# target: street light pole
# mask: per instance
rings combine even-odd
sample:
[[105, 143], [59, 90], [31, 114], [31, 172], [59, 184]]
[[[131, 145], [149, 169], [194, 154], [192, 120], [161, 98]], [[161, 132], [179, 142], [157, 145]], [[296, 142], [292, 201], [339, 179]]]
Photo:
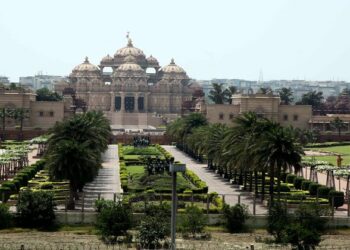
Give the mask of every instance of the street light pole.
[[[176, 186], [177, 176], [177, 172], [172, 172], [172, 201], [171, 220], [171, 249], [174, 250], [176, 249], [176, 219], [177, 201]], [[170, 163], [171, 165], [174, 163]]]
[[171, 220], [171, 250], [176, 250], [176, 220], [177, 202], [176, 181], [177, 176], [177, 172], [185, 172], [186, 168], [185, 164], [173, 164], [173, 159], [171, 159], [170, 164], [170, 171], [172, 174], [172, 201]]

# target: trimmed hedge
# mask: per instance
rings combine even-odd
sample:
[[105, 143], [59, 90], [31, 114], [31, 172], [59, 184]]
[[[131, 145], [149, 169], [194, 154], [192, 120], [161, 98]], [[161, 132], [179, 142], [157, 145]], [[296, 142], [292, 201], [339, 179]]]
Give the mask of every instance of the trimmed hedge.
[[286, 182], [289, 183], [294, 184], [295, 177], [296, 179], [297, 177], [297, 176], [293, 174], [288, 174], [286, 178]]
[[186, 178], [196, 186], [198, 188], [193, 190], [193, 193], [206, 193], [208, 192], [208, 188], [207, 184], [203, 181], [193, 172], [189, 170], [186, 170], [183, 174], [184, 177]]
[[0, 199], [2, 202], [6, 202], [12, 194], [14, 194], [18, 193], [21, 187], [28, 185], [28, 181], [34, 177], [36, 173], [44, 168], [45, 162], [44, 160], [40, 160], [35, 163], [29, 166], [24, 168], [16, 174], [16, 175], [13, 179], [13, 180], [3, 182], [0, 188]]
[[321, 185], [317, 183], [310, 183], [309, 188], [309, 194], [315, 196], [317, 195], [317, 191], [320, 186], [321, 188]]
[[318, 189], [318, 197], [323, 198], [328, 198], [329, 196], [329, 194], [332, 189], [328, 187], [324, 186], [320, 186]]
[[293, 183], [295, 188], [300, 190], [301, 188], [302, 183], [304, 180], [304, 178], [302, 177], [297, 177], [295, 178]]
[[[335, 207], [337, 208], [343, 206], [344, 204], [344, 192], [337, 191], [333, 190], [332, 189], [329, 193], [329, 203]], [[331, 203], [335, 202], [334, 203], [334, 204]], [[334, 198], [334, 202], [333, 200]]]
[[[291, 190], [289, 186], [287, 185], [289, 184], [281, 183], [280, 188], [280, 192], [290, 192]], [[274, 185], [274, 191], [276, 191], [277, 193], [278, 189], [277, 184], [275, 187]]]
[[309, 190], [309, 186], [312, 182], [308, 180], [303, 180], [301, 185], [301, 189], [303, 190], [307, 190], [308, 191]]

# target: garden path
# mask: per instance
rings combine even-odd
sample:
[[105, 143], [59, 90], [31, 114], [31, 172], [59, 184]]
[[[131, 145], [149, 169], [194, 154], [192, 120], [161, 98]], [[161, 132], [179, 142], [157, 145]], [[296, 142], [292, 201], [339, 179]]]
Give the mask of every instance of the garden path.
[[[239, 196], [240, 194], [240, 202], [248, 206], [251, 213], [253, 213], [253, 199], [252, 195], [248, 192], [242, 191], [238, 188], [226, 181], [214, 172], [208, 169], [206, 164], [202, 164], [198, 163], [190, 157], [178, 149], [174, 146], [169, 146], [165, 145], [162, 147], [174, 156], [175, 160], [185, 163], [187, 168], [197, 174], [199, 178], [206, 182], [209, 188], [209, 192], [216, 192], [221, 195], [225, 195], [225, 201], [227, 204], [234, 205], [238, 203]], [[256, 214], [266, 214], [267, 212], [266, 207], [262, 206], [257, 199], [256, 210]]]
[[[107, 200], [114, 200], [114, 193], [122, 193], [121, 186], [119, 175], [119, 166], [118, 149], [118, 145], [109, 145], [108, 148], [102, 157], [103, 161], [102, 166], [99, 170], [98, 174], [95, 179], [91, 182], [86, 184], [83, 189], [84, 195], [84, 209], [89, 210], [94, 209], [94, 204], [96, 199], [98, 199], [98, 196]], [[77, 205], [77, 209], [80, 205], [78, 200]], [[81, 197], [80, 201], [83, 199]]]

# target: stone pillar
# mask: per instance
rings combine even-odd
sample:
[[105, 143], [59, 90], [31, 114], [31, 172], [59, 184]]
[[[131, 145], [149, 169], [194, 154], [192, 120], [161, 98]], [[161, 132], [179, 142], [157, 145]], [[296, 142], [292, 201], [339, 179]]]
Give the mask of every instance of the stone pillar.
[[134, 98], [134, 112], [138, 112], [138, 101], [139, 93], [135, 93]]
[[113, 92], [110, 92], [111, 97], [110, 106], [110, 111], [113, 112], [115, 111], [115, 96]]
[[121, 110], [119, 111], [124, 112], [125, 110], [125, 93], [124, 92], [120, 92], [121, 100]]

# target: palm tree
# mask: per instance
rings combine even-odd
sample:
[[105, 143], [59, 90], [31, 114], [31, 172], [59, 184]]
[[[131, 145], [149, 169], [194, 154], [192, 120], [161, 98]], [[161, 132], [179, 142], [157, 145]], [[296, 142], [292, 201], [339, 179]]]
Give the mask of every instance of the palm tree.
[[220, 84], [216, 83], [212, 83], [213, 90], [210, 90], [209, 95], [208, 97], [216, 104], [223, 104], [227, 102], [230, 96], [229, 96], [230, 94], [228, 90], [224, 90], [223, 88], [223, 84], [222, 83]]
[[339, 117], [337, 117], [332, 121], [331, 122], [331, 126], [335, 128], [336, 130], [337, 128], [338, 133], [339, 138], [341, 135], [341, 130], [342, 128], [346, 128], [348, 126], [344, 123], [343, 119], [342, 121]]
[[29, 110], [24, 108], [17, 108], [9, 111], [9, 117], [13, 118], [15, 121], [19, 121], [19, 129], [20, 133], [18, 137], [19, 137], [19, 140], [22, 140], [23, 138], [23, 128], [24, 120], [28, 118], [29, 118]]
[[6, 107], [0, 109], [0, 116], [2, 127], [2, 133], [1, 138], [4, 142], [5, 138], [5, 132], [6, 122], [6, 118], [9, 117], [9, 111]]
[[303, 94], [302, 99], [299, 103], [298, 101], [297, 104], [306, 105], [311, 105], [313, 109], [318, 109], [321, 107], [323, 99], [324, 99], [323, 94], [323, 92], [310, 91], [309, 93]]
[[283, 89], [279, 90], [279, 93], [282, 104], [288, 105], [293, 102], [293, 92], [291, 88], [281, 88]]
[[[109, 141], [111, 135], [111, 131], [108, 120], [104, 117], [102, 112], [91, 111], [83, 114], [77, 115], [68, 120], [56, 124], [51, 131], [52, 135], [48, 141], [48, 145], [47, 154], [49, 170], [53, 179], [59, 179], [66, 178], [70, 181], [71, 195], [71, 199], [76, 197], [76, 191], [81, 189], [86, 182], [93, 180], [101, 164], [101, 154], [107, 149]], [[69, 207], [74, 207], [74, 201], [70, 200]], [[74, 171], [79, 171], [74, 177]], [[70, 166], [76, 170], [70, 170]]]
[[70, 192], [70, 196], [69, 201], [67, 205], [67, 209], [75, 209], [75, 204], [74, 199], [77, 198], [77, 191], [82, 184], [92, 180], [96, 176], [99, 165], [96, 160], [98, 156], [95, 151], [90, 148], [90, 144], [88, 141], [81, 143], [77, 141], [72, 139], [59, 141], [55, 146], [55, 150], [50, 152], [47, 157], [47, 165], [49, 169], [51, 177], [56, 180], [61, 180], [65, 179], [69, 180]]
[[229, 86], [229, 87], [226, 91], [228, 92], [229, 100], [229, 104], [232, 104], [232, 96], [237, 93], [237, 88], [234, 86]]
[[289, 127], [285, 128], [278, 124], [270, 121], [270, 129], [263, 134], [261, 138], [261, 142], [257, 143], [257, 159], [265, 164], [269, 166], [270, 172], [270, 198], [272, 203], [274, 199], [274, 183], [275, 171], [277, 174], [277, 182], [278, 200], [280, 196], [280, 181], [281, 171], [286, 169], [288, 165], [294, 166], [296, 168], [300, 166], [301, 160], [301, 155], [304, 154], [302, 146], [298, 142], [296, 134], [293, 128]]

